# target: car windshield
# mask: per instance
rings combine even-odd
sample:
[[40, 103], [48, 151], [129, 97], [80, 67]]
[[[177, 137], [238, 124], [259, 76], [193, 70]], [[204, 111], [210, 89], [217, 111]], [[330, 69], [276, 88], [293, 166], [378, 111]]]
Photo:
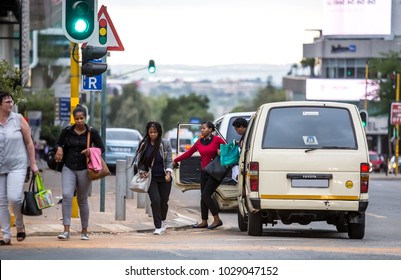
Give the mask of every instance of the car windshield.
[[262, 145], [262, 148], [279, 148], [308, 149], [311, 151], [317, 149], [356, 149], [357, 147], [353, 125], [349, 111], [343, 108], [317, 107], [284, 107], [282, 108], [274, 108], [268, 113]]
[[114, 140], [133, 141], [139, 141], [140, 139], [140, 135], [138, 132], [134, 131], [107, 131], [107, 134], [106, 139], [110, 140]]

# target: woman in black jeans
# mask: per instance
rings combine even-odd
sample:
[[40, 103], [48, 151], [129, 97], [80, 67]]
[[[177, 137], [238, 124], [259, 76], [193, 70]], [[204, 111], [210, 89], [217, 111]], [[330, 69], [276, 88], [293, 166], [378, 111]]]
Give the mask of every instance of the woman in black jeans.
[[139, 172], [144, 172], [144, 176], [147, 176], [147, 172], [151, 169], [151, 174], [152, 178], [148, 193], [151, 203], [152, 212], [155, 228], [154, 235], [161, 235], [166, 229], [166, 220], [168, 209], [168, 202], [171, 190], [172, 180], [172, 148], [170, 143], [167, 139], [162, 139], [162, 128], [160, 123], [156, 122], [149, 122], [146, 126], [146, 134], [140, 143], [137, 152], [138, 166]]

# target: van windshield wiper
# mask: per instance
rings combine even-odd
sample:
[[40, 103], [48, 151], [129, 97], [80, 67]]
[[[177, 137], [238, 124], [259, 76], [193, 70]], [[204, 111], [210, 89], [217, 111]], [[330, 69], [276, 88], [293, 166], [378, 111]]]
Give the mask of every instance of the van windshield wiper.
[[323, 147], [318, 147], [306, 149], [305, 152], [305, 153], [319, 149], [351, 149], [351, 147], [345, 146], [321, 146]]

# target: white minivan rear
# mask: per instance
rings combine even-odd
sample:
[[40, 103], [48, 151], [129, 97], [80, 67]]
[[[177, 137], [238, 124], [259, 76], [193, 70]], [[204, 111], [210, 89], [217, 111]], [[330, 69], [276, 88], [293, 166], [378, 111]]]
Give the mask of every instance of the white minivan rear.
[[315, 221], [324, 221], [335, 226], [339, 232], [348, 232], [349, 238], [363, 238], [365, 226], [365, 211], [368, 205], [369, 161], [368, 150], [365, 132], [361, 124], [358, 107], [349, 103], [300, 101], [269, 103], [261, 106], [250, 121], [244, 142], [240, 160], [240, 175], [238, 185], [239, 197], [239, 207], [238, 222], [241, 230], [247, 230], [249, 235], [262, 235], [262, 224], [276, 224], [278, 220], [285, 224], [296, 223], [306, 225]]

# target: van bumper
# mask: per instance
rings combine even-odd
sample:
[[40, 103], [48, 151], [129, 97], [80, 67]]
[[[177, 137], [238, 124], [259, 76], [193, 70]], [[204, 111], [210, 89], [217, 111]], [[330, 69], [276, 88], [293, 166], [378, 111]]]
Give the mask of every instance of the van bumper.
[[365, 212], [367, 210], [368, 204], [370, 202], [366, 201], [360, 201], [359, 204], [358, 212]]
[[342, 200], [322, 200], [290, 199], [271, 199], [249, 198], [249, 204], [253, 209], [250, 210], [253, 212], [263, 210], [298, 210], [315, 211], [322, 210], [326, 211], [359, 212], [364, 212], [368, 205], [368, 200], [356, 200], [352, 201]]

